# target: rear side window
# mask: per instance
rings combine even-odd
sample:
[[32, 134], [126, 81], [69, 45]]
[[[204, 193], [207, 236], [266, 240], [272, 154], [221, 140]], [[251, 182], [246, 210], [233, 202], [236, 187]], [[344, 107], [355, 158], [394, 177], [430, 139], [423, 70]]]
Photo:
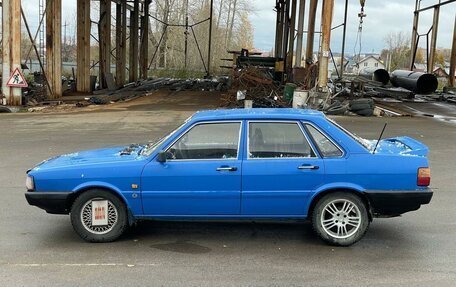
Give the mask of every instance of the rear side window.
[[329, 140], [329, 138], [314, 127], [312, 125], [306, 124], [306, 127], [314, 141], [320, 152], [322, 156], [327, 158], [330, 157], [340, 157], [344, 154], [343, 153], [333, 142]]
[[189, 131], [170, 147], [168, 151], [171, 152], [173, 159], [181, 160], [202, 159], [236, 159], [238, 153], [239, 139], [241, 123], [237, 122], [232, 122], [228, 123], [214, 123], [200, 124], [193, 127]]
[[309, 143], [297, 123], [281, 122], [251, 122], [249, 125], [249, 135], [248, 154], [249, 158], [297, 158], [316, 157]]

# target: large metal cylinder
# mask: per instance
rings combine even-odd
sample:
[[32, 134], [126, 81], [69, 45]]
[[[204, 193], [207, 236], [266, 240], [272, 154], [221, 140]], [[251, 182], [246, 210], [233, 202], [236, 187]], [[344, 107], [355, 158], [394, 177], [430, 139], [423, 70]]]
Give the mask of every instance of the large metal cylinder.
[[370, 68], [365, 68], [359, 71], [359, 76], [360, 76], [367, 79], [375, 81], [380, 82], [385, 85], [390, 81], [390, 76], [388, 72], [384, 69]]
[[404, 70], [397, 70], [392, 73], [391, 78], [391, 83], [395, 86], [404, 88], [409, 90], [417, 94], [431, 94], [437, 89], [438, 85], [438, 80], [434, 75], [420, 72], [416, 72]]

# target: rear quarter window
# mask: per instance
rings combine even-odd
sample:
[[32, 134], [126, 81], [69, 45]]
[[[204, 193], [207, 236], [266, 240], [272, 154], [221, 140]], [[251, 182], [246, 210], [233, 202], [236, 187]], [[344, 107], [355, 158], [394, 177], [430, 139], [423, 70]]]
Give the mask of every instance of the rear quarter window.
[[336, 157], [340, 157], [343, 155], [343, 151], [330, 140], [329, 137], [313, 126], [309, 124], [305, 124], [306, 128], [308, 131], [318, 149], [323, 157], [327, 158]]

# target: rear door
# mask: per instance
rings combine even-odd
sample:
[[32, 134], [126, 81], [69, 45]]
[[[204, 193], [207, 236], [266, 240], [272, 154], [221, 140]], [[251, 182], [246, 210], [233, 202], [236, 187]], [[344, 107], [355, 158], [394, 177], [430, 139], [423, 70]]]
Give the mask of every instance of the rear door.
[[144, 169], [142, 179], [142, 197], [144, 214], [151, 216], [199, 215], [203, 216], [212, 215], [235, 215], [240, 213], [241, 163], [239, 152], [242, 121], [224, 121], [220, 122], [209, 122], [199, 123], [191, 127], [180, 137], [166, 149], [174, 157], [163, 164], [154, 159]]
[[309, 198], [312, 192], [323, 184], [325, 171], [324, 162], [317, 154], [304, 131], [300, 122], [294, 121], [247, 121], [247, 136], [246, 151], [242, 169], [242, 204], [241, 211], [243, 215], [252, 215], [277, 217], [284, 216], [306, 216]]

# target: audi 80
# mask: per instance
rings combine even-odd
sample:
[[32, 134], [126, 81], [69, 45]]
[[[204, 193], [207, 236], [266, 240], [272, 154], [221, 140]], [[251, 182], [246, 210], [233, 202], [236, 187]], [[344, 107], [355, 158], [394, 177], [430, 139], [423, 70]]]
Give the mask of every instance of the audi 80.
[[182, 125], [161, 139], [153, 143], [84, 151], [59, 156], [46, 160], [27, 172], [25, 196], [29, 204], [39, 207], [52, 214], [69, 214], [75, 232], [88, 242], [107, 242], [115, 240], [130, 226], [139, 220], [310, 220], [316, 235], [331, 245], [348, 246], [360, 240], [366, 232], [372, 220], [377, 217], [392, 217], [419, 209], [421, 205], [429, 203], [433, 194], [430, 188], [430, 170], [427, 158], [428, 148], [418, 141], [409, 137], [388, 138], [378, 141], [365, 140], [351, 133], [318, 111], [290, 109], [241, 109], [237, 110], [218, 110], [197, 112]]

